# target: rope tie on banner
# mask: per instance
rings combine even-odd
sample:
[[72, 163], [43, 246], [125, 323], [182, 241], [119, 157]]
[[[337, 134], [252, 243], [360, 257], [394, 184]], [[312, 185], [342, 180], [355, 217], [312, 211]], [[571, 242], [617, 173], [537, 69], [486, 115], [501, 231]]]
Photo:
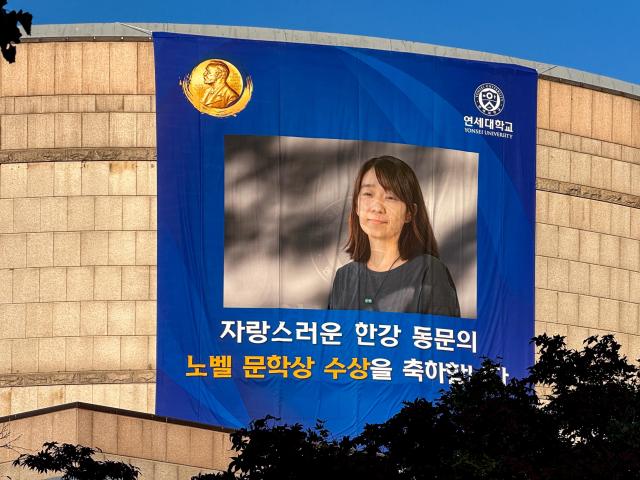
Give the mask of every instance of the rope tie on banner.
[[543, 71], [539, 72], [539, 76], [540, 75], [544, 74], [556, 68], [558, 68], [558, 65], [554, 65], [550, 67]]
[[144, 29], [143, 28], [128, 24], [120, 22], [116, 22], [119, 24], [126, 27], [142, 32], [146, 34], [150, 37], [152, 36], [152, 31]]

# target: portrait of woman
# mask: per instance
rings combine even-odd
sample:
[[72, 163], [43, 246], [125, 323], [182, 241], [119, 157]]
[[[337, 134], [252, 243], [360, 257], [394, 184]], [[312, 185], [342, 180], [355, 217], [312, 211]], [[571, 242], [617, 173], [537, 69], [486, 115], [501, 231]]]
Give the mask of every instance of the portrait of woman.
[[369, 160], [362, 165], [355, 180], [349, 222], [349, 233], [346, 250], [353, 260], [336, 271], [330, 295], [328, 308], [335, 310], [360, 310], [430, 314], [460, 317], [460, 310], [456, 288], [446, 265], [440, 260], [438, 248], [431, 225], [418, 179], [410, 166], [398, 158], [390, 156], [381, 156]]

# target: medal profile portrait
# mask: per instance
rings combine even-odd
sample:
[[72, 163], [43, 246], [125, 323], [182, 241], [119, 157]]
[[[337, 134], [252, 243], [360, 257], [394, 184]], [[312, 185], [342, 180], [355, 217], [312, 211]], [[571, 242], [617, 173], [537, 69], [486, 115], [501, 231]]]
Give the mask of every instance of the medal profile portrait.
[[253, 90], [253, 84], [250, 76], [246, 76], [246, 82], [244, 82], [242, 76], [237, 68], [228, 61], [220, 59], [207, 59], [196, 66], [189, 75], [180, 81], [184, 93], [189, 102], [200, 112], [217, 117], [235, 116], [246, 107], [250, 100]]

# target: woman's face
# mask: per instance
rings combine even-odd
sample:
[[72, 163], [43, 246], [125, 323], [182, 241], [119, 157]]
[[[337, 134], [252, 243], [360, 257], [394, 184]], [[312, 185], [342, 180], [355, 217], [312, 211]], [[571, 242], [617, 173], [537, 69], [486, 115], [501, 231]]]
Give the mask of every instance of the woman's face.
[[410, 222], [410, 215], [407, 209], [407, 205], [402, 201], [391, 191], [387, 191], [380, 185], [373, 167], [363, 176], [357, 201], [357, 210], [360, 226], [369, 238], [384, 240], [398, 239], [405, 223]]

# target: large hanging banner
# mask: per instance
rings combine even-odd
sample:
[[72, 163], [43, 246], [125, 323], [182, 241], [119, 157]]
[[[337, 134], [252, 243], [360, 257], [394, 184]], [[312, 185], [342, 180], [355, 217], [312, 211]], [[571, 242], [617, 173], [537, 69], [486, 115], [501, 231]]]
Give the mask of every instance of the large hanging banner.
[[251, 420], [268, 415], [308, 425], [322, 419], [334, 434], [356, 434], [365, 423], [383, 422], [415, 397], [434, 398], [461, 374], [470, 374], [484, 356], [501, 359], [503, 379], [522, 376], [533, 362], [534, 260], [535, 129], [537, 76], [534, 70], [518, 66], [367, 49], [154, 33], [156, 76], [158, 152], [158, 330], [156, 414], [230, 427], [246, 426]]

